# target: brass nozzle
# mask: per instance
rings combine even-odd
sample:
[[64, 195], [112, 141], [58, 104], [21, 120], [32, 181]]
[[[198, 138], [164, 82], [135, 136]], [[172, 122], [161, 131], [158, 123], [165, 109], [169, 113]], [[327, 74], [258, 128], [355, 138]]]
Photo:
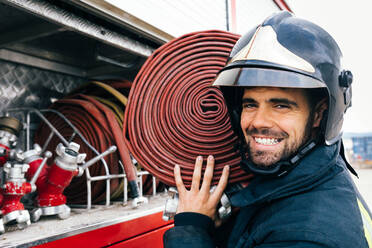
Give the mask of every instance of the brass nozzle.
[[18, 135], [22, 128], [21, 122], [17, 119], [13, 117], [7, 116], [2, 116], [4, 117], [0, 117], [0, 130], [8, 131], [9, 132], [17, 136], [19, 136]]

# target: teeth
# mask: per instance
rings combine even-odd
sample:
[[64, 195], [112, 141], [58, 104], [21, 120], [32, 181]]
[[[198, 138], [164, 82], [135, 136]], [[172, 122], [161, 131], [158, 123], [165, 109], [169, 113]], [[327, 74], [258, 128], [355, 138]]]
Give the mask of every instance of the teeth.
[[278, 139], [270, 138], [255, 138], [257, 137], [254, 138], [257, 143], [265, 145], [274, 145], [278, 143], [279, 143]]

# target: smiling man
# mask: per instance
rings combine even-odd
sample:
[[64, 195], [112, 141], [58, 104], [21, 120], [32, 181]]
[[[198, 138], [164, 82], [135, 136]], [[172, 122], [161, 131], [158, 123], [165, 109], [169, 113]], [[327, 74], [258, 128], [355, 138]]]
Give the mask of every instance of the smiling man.
[[[248, 156], [255, 165], [264, 169], [274, 165], [281, 160], [287, 159], [298, 150], [300, 146], [304, 144], [309, 140], [315, 138], [325, 109], [327, 108], [325, 95], [318, 91], [316, 97], [314, 96], [315, 92], [313, 92], [312, 96], [308, 95], [304, 89], [291, 88], [263, 87], [245, 88], [242, 99], [242, 109], [240, 125], [244, 135], [247, 146]], [[315, 104], [314, 98], [321, 100]], [[318, 97], [323, 95], [323, 100]]]
[[179, 196], [179, 203], [175, 220], [175, 227], [167, 231], [164, 236], [164, 244], [166, 248], [201, 247], [243, 247], [247, 248], [292, 247], [300, 248], [341, 247], [372, 247], [371, 235], [372, 225], [370, 213], [352, 180], [349, 171], [356, 173], [345, 159], [341, 137], [341, 131], [344, 113], [351, 104], [351, 93], [352, 73], [340, 67], [341, 51], [331, 36], [319, 26], [296, 17], [287, 12], [281, 12], [268, 18], [260, 25], [242, 37], [233, 48], [228, 63], [220, 72], [215, 80], [214, 85], [220, 87], [230, 114], [232, 126], [240, 140], [241, 168], [256, 175], [248, 186], [229, 194], [229, 199], [232, 205], [240, 209], [239, 214], [233, 217], [225, 224], [215, 229], [217, 207], [228, 181], [228, 165], [224, 169], [219, 182], [214, 191], [210, 193], [210, 186], [213, 173], [214, 159], [209, 155], [201, 186], [202, 158], [197, 158], [190, 190], [186, 189], [182, 181], [180, 167], [175, 165], [174, 174]]
[[248, 156], [254, 164], [263, 168], [273, 165], [282, 159], [286, 159], [298, 149], [305, 141], [309, 139], [309, 130], [306, 130], [307, 124], [310, 120], [310, 107], [305, 96], [304, 90], [298, 89], [286, 89], [278, 88], [258, 87], [245, 90], [243, 95], [242, 102], [241, 127], [248, 145]]

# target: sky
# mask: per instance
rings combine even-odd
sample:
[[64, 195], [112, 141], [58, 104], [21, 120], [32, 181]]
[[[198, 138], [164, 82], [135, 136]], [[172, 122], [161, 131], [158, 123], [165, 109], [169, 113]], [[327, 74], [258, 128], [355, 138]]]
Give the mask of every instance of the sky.
[[322, 27], [330, 33], [339, 45], [343, 54], [343, 60], [342, 62], [343, 68], [352, 71], [354, 78], [352, 86], [353, 92], [352, 107], [347, 110], [344, 123], [344, 132], [372, 132], [372, 80], [371, 76], [372, 72], [372, 1], [364, 0], [355, 0], [351, 1], [343, 0], [336, 1], [326, 0], [287, 0], [288, 4], [297, 16], [306, 19], [315, 23]]

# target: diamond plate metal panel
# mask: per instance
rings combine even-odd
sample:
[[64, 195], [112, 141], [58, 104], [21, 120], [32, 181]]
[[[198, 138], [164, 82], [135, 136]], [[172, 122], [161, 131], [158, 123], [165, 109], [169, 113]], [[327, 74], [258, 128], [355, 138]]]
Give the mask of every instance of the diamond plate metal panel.
[[69, 93], [74, 89], [78, 87], [85, 81], [84, 79], [67, 75], [48, 71], [4, 61], [0, 61], [0, 112], [4, 112], [7, 108], [23, 107], [46, 108], [51, 104], [51, 100], [56, 98], [58, 99]]
[[[85, 79], [58, 73], [48, 71], [40, 69], [0, 60], [0, 116], [4, 115], [8, 109], [24, 107], [30, 107], [40, 109], [48, 108], [51, 104], [53, 100], [62, 98], [62, 97], [83, 84], [86, 80]], [[31, 135], [30, 137], [33, 141], [33, 135], [38, 126], [40, 120], [38, 119], [31, 119], [30, 126]], [[26, 145], [26, 136], [25, 132], [21, 132], [19, 139], [18, 147], [25, 149]], [[21, 112], [13, 112], [9, 114], [24, 123], [26, 122], [25, 115]]]

